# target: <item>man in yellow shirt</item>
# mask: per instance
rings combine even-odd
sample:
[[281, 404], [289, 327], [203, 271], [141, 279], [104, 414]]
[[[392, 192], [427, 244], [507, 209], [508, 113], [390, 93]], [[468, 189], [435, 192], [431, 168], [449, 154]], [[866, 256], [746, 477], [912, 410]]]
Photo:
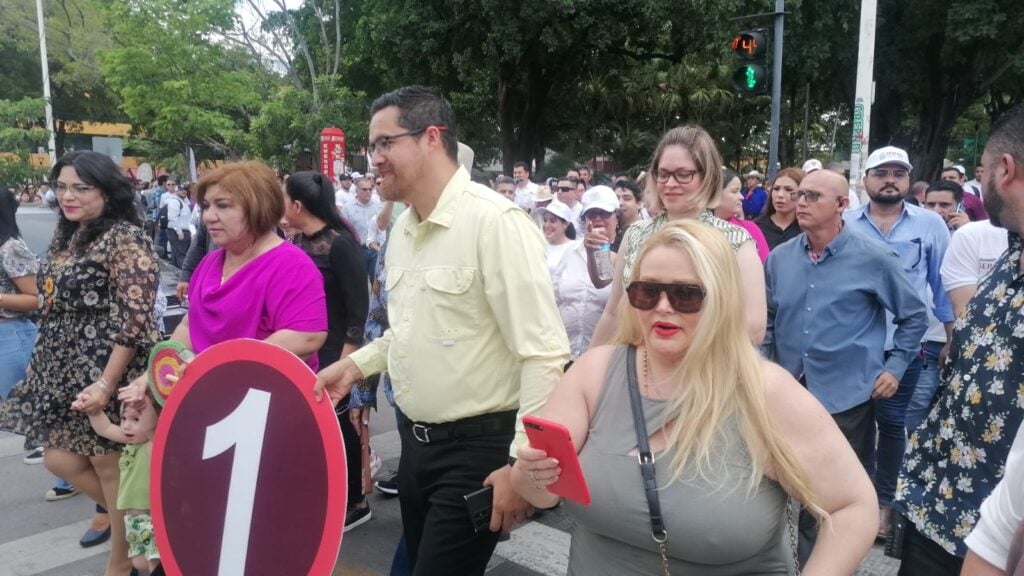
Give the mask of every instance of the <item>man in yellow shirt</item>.
[[[379, 97], [372, 106], [369, 133], [372, 162], [382, 179], [379, 193], [384, 200], [407, 202], [410, 206], [393, 227], [386, 256], [389, 329], [383, 336], [346, 358], [324, 369], [318, 377], [317, 393], [326, 390], [334, 403], [344, 396], [358, 379], [383, 371], [389, 371], [398, 408], [402, 454], [397, 479], [409, 560], [416, 574], [483, 574], [500, 534], [525, 519], [531, 507], [511, 490], [509, 457], [525, 439], [520, 418], [541, 408], [569, 358], [568, 342], [554, 299], [546, 267], [544, 241], [530, 217], [487, 187], [471, 182], [469, 173], [458, 165], [455, 117], [450, 105], [436, 90], [407, 86]], [[494, 488], [490, 530], [474, 531], [463, 497], [487, 485]]]

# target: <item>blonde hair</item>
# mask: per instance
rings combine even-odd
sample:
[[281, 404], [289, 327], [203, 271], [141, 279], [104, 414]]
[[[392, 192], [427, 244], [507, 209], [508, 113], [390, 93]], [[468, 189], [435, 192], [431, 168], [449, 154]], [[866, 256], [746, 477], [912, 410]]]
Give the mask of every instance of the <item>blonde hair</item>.
[[654, 213], [659, 213], [663, 208], [654, 177], [659, 169], [661, 157], [669, 146], [679, 146], [685, 148], [693, 158], [702, 181], [700, 189], [695, 199], [696, 207], [702, 210], [716, 208], [721, 195], [722, 179], [721, 170], [722, 162], [720, 154], [714, 141], [707, 131], [700, 126], [690, 125], [682, 125], [674, 128], [665, 133], [654, 151], [646, 176], [645, 193], [650, 199], [649, 206], [654, 209]]
[[[767, 469], [771, 470], [780, 484], [819, 518], [827, 516], [808, 484], [804, 470], [778, 432], [767, 411], [761, 357], [747, 335], [741, 278], [732, 248], [720, 232], [709, 226], [695, 221], [680, 220], [668, 223], [647, 241], [638, 256], [628, 281], [635, 281], [639, 276], [643, 260], [654, 248], [669, 247], [687, 255], [706, 292], [700, 318], [685, 357], [672, 375], [677, 393], [670, 399], [663, 424], [675, 423], [667, 433], [673, 481], [679, 480], [684, 471], [692, 466], [697, 475], [707, 480], [713, 449], [726, 439], [727, 426], [734, 420], [739, 422], [743, 442], [751, 457], [751, 473], [747, 490], [755, 491]], [[617, 343], [638, 346], [643, 345], [645, 331], [636, 312], [624, 297]]]

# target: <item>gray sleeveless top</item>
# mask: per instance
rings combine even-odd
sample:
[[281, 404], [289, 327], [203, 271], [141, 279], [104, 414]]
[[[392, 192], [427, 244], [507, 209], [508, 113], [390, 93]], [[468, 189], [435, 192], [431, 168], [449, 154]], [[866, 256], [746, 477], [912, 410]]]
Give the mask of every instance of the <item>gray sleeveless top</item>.
[[[712, 452], [713, 469], [707, 472], [708, 479], [687, 473], [671, 484], [670, 454], [656, 454], [656, 470], [660, 501], [669, 537], [667, 544], [671, 574], [710, 576], [794, 573], [786, 520], [787, 495], [775, 481], [765, 478], [752, 494], [747, 488], [751, 460], [742, 440], [738, 424], [729, 425], [723, 440]], [[592, 504], [588, 507], [566, 500], [565, 507], [576, 524], [571, 544], [568, 575], [583, 576], [606, 575], [626, 576], [663, 574], [660, 554], [651, 537], [650, 518], [636, 455], [628, 455], [637, 445], [627, 388], [626, 347], [618, 347], [612, 355], [587, 440], [578, 456], [592, 495]], [[661, 425], [667, 402], [642, 398], [648, 433], [654, 433]]]

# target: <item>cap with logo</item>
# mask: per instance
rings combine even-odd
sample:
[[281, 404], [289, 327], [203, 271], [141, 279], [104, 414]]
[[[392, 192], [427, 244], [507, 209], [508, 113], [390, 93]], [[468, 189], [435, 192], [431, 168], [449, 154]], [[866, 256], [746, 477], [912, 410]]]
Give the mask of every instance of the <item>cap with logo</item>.
[[808, 159], [802, 166], [802, 170], [806, 175], [816, 170], [823, 169], [823, 165], [819, 160], [815, 159]]
[[873, 151], [868, 157], [865, 167], [865, 172], [884, 165], [891, 164], [899, 165], [909, 171], [913, 169], [907, 153], [902, 149], [892, 146], [887, 146]]

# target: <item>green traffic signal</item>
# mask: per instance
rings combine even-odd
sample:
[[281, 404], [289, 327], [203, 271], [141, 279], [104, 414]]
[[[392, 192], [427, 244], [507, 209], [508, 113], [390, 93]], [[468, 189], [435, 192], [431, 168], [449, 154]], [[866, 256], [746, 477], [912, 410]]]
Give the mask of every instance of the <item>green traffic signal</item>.
[[749, 63], [740, 65], [736, 69], [732, 78], [734, 87], [739, 91], [747, 93], [761, 93], [766, 91], [766, 74], [764, 66], [757, 64]]

